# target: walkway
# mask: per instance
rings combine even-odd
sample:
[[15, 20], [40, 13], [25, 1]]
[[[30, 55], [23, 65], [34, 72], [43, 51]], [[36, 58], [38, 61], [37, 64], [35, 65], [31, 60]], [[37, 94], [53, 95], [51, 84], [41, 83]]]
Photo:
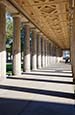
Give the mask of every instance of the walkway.
[[69, 64], [57, 64], [55, 65], [51, 65], [51, 67], [46, 68], [31, 72], [32, 73], [26, 73], [21, 76], [15, 77], [17, 76], [11, 77], [7, 77], [9, 78], [5, 80], [0, 83], [0, 115], [74, 115], [74, 94], [72, 80], [71, 68]]

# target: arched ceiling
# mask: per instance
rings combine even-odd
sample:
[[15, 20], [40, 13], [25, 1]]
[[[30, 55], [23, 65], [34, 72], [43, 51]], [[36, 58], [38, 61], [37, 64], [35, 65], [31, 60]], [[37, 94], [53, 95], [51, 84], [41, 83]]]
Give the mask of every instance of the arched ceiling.
[[47, 35], [47, 38], [53, 41], [59, 46], [63, 49], [68, 49], [69, 47], [69, 0], [5, 0], [11, 3], [22, 12], [25, 13], [25, 14], [30, 20], [35, 25], [43, 32], [46, 37]]

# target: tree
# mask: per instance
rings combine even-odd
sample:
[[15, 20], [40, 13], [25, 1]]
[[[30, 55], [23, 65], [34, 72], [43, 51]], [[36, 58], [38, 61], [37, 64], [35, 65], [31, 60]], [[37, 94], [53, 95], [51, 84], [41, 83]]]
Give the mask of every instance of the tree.
[[6, 16], [6, 39], [9, 40], [7, 39], [12, 39], [13, 37], [13, 21], [12, 17], [8, 14]]
[[12, 49], [13, 37], [13, 21], [12, 17], [8, 14], [6, 14], [6, 44], [7, 56], [7, 62], [8, 60], [8, 51], [12, 56]]

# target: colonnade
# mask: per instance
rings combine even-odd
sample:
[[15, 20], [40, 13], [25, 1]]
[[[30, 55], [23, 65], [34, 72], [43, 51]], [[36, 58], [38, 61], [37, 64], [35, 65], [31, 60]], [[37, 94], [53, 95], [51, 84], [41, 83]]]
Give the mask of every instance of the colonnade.
[[[57, 55], [57, 51], [54, 49], [56, 49], [56, 45], [43, 35], [43, 33], [38, 32], [37, 33], [36, 28], [31, 29], [30, 25], [28, 23], [24, 23], [25, 34], [24, 45], [24, 52], [23, 71], [25, 72], [29, 72], [31, 71], [31, 67], [32, 65], [32, 70], [34, 70], [47, 67], [52, 63], [54, 62], [55, 63], [57, 62], [57, 58], [61, 56], [62, 51], [58, 46], [58, 52], [59, 52]], [[12, 52], [13, 56], [13, 74], [16, 75], [21, 75], [21, 40], [20, 38], [21, 34], [20, 30], [21, 26], [21, 20], [19, 15], [14, 15], [13, 18], [13, 51], [12, 49], [13, 53]], [[5, 76], [6, 78], [6, 31], [5, 33], [6, 29], [6, 16], [5, 18], [6, 12], [6, 6], [2, 3], [0, 3], [0, 27], [1, 25], [0, 30], [0, 77], [2, 80]], [[30, 31], [32, 31], [31, 47], [31, 51], [30, 48]]]
[[6, 43], [5, 45], [6, 41], [6, 33], [5, 35], [6, 31], [5, 33], [6, 29], [5, 31], [6, 27], [6, 19], [5, 18], [6, 8], [4, 4], [0, 3], [0, 77], [1, 79], [5, 78], [6, 74]]

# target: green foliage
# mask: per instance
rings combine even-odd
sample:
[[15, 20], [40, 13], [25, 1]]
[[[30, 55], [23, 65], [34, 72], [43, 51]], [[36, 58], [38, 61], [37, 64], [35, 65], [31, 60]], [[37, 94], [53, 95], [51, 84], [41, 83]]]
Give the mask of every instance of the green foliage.
[[12, 48], [13, 38], [13, 21], [12, 17], [8, 14], [6, 14], [6, 48], [7, 52], [12, 52]]
[[7, 15], [6, 18], [6, 39], [12, 39], [13, 37], [13, 21], [10, 15]]
[[[6, 65], [6, 69], [7, 75], [12, 75], [13, 65], [12, 63], [7, 63]], [[21, 70], [23, 70], [23, 64], [21, 64]]]
[[8, 63], [6, 67], [7, 72], [12, 71], [12, 64], [10, 63]]

